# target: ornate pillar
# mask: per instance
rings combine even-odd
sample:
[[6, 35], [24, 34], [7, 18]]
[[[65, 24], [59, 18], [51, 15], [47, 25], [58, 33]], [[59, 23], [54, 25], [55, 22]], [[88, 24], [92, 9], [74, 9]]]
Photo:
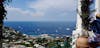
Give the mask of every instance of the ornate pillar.
[[81, 14], [81, 4], [80, 0], [78, 0], [78, 4], [77, 13], [77, 17], [76, 26], [76, 30], [73, 31], [72, 36], [72, 48], [76, 48], [76, 40], [82, 33], [82, 20], [80, 16]]
[[[78, 9], [77, 9], [77, 23], [76, 23], [76, 30], [73, 31], [73, 33], [72, 33], [72, 48], [76, 48], [76, 41], [78, 37], [85, 35], [84, 36], [87, 36], [90, 35], [90, 37], [93, 37], [94, 35], [93, 31], [91, 31], [89, 30], [89, 23], [90, 21], [87, 21], [88, 19], [91, 20], [92, 17], [89, 19], [91, 12], [90, 12], [90, 8], [89, 9], [92, 0], [90, 1], [90, 0], [78, 0]], [[87, 3], [90, 3], [90, 4]], [[84, 19], [84, 18], [86, 18]], [[95, 17], [94, 17], [95, 18]], [[87, 22], [86, 21], [87, 21]]]
[[96, 14], [100, 14], [100, 0], [94, 0], [97, 2], [95, 2]]

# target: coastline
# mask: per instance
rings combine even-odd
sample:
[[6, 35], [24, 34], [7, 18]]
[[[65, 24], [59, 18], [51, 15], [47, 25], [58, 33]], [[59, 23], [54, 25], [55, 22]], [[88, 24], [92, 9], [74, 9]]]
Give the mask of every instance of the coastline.
[[[27, 48], [28, 47], [32, 48], [39, 47], [47, 48], [56, 47], [71, 47], [71, 43], [70, 45], [71, 41], [71, 36], [60, 37], [58, 36], [59, 37], [54, 37], [47, 34], [37, 35], [39, 36], [34, 36], [23, 34], [18, 31], [17, 31], [12, 28], [8, 27], [4, 27], [3, 31], [4, 29], [3, 36], [3, 47], [6, 48], [4, 47], [8, 47], [12, 48], [11, 47], [13, 48], [16, 47], [14, 48], [18, 47]], [[67, 45], [66, 46], [66, 44], [67, 44]], [[55, 45], [56, 45], [56, 46], [55, 47]]]

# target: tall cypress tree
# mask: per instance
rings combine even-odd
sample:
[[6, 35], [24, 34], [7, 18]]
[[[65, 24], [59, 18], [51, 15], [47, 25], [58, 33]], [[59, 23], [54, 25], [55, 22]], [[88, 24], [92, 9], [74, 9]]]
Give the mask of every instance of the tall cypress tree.
[[3, 27], [3, 22], [4, 18], [6, 15], [7, 11], [5, 9], [4, 5], [9, 3], [10, 2], [12, 1], [10, 0], [0, 0], [0, 48], [2, 48], [2, 39]]

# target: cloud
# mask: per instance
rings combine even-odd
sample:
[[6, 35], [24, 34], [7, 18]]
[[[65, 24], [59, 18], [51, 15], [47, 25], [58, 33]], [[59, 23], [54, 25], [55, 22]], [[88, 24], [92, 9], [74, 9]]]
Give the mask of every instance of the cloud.
[[[50, 9], [52, 13], [53, 9], [54, 10], [59, 10], [59, 12], [63, 11], [61, 12], [68, 11], [73, 11], [76, 6], [75, 5], [75, 1], [73, 0], [36, 0], [38, 1], [29, 3], [29, 7], [34, 9], [38, 12], [39, 11], [40, 12], [44, 12], [44, 13], [49, 11]], [[55, 12], [56, 12], [57, 11], [55, 11]]]
[[[16, 5], [13, 5], [13, 7], [6, 6], [8, 7], [6, 8], [8, 12], [8, 16], [7, 14], [9, 20], [18, 20], [16, 19], [21, 20], [25, 21], [23, 20], [33, 21], [72, 21], [72, 18], [74, 20], [76, 19], [74, 17], [76, 16], [74, 10], [75, 12], [76, 6], [75, 0], [37, 0], [35, 1], [27, 2], [27, 6], [26, 4], [23, 9], [23, 5], [16, 3]], [[22, 7], [17, 7], [19, 5]], [[70, 17], [71, 19], [69, 19]]]
[[[49, 16], [50, 19], [50, 15], [52, 17], [53, 16], [53, 19], [55, 17], [55, 19], [58, 19], [61, 18], [61, 19], [66, 18], [67, 19], [67, 18], [71, 18], [72, 16], [70, 16], [70, 14], [75, 14], [73, 13], [76, 10], [76, 3], [75, 0], [37, 0], [37, 1], [35, 1], [35, 2], [33, 1], [33, 2], [29, 2], [28, 6], [29, 6], [29, 8], [31, 8], [34, 9], [36, 12], [39, 12], [43, 14], [43, 16]], [[73, 15], [74, 16], [74, 15]], [[74, 17], [73, 18], [74, 18]]]
[[29, 7], [32, 8], [34, 8], [40, 10], [45, 10], [51, 8], [56, 8], [61, 10], [62, 9], [63, 10], [64, 8], [64, 10], [73, 8], [74, 6], [75, 8], [75, 1], [73, 0], [36, 0], [38, 1], [29, 3]]
[[[7, 14], [7, 19], [8, 17], [7, 21], [36, 21], [38, 16], [39, 18], [42, 14], [41, 13], [37, 13], [33, 11], [26, 9], [28, 10], [21, 9], [23, 8], [19, 8], [8, 6], [6, 6]], [[36, 18], [36, 19], [35, 20], [35, 18]]]
[[27, 16], [25, 15], [30, 16], [38, 16], [42, 15], [42, 14], [38, 12], [39, 13], [31, 11], [27, 9], [28, 10], [23, 10], [22, 8], [10, 7], [7, 6], [6, 9], [8, 12], [15, 12], [21, 14], [19, 15]]

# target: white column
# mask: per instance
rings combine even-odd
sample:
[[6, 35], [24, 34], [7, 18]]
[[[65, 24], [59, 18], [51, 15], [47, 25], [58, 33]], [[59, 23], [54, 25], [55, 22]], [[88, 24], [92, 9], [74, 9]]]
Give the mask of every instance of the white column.
[[[84, 30], [82, 26], [82, 18], [80, 17], [81, 13], [81, 0], [78, 0], [78, 10], [77, 17], [76, 30], [73, 31], [72, 36], [72, 48], [76, 48], [76, 41], [78, 37], [83, 35], [87, 35], [87, 31]], [[89, 34], [93, 34], [93, 31], [88, 31]], [[94, 35], [91, 35], [92, 38]], [[99, 8], [99, 7], [98, 6], [98, 8]], [[95, 17], [94, 16], [94, 18], [95, 18]], [[100, 1], [100, 0], [99, 0], [99, 1]]]
[[78, 0], [78, 8], [77, 17], [76, 30], [75, 34], [81, 32], [82, 32], [82, 20], [80, 16], [81, 14], [81, 0]]
[[81, 2], [80, 1], [82, 0], [78, 0], [78, 7], [77, 11], [78, 9], [77, 17], [77, 21], [76, 26], [77, 30], [80, 30], [82, 27], [81, 23], [82, 25], [82, 20], [80, 16], [81, 14]]
[[76, 40], [82, 33], [82, 20], [80, 16], [81, 14], [81, 0], [78, 0], [78, 6], [77, 11], [78, 9], [77, 17], [76, 30], [73, 31], [72, 36], [72, 48], [76, 48]]
[[99, 13], [100, 13], [100, 0], [96, 0], [95, 5], [96, 10], [96, 14]]

